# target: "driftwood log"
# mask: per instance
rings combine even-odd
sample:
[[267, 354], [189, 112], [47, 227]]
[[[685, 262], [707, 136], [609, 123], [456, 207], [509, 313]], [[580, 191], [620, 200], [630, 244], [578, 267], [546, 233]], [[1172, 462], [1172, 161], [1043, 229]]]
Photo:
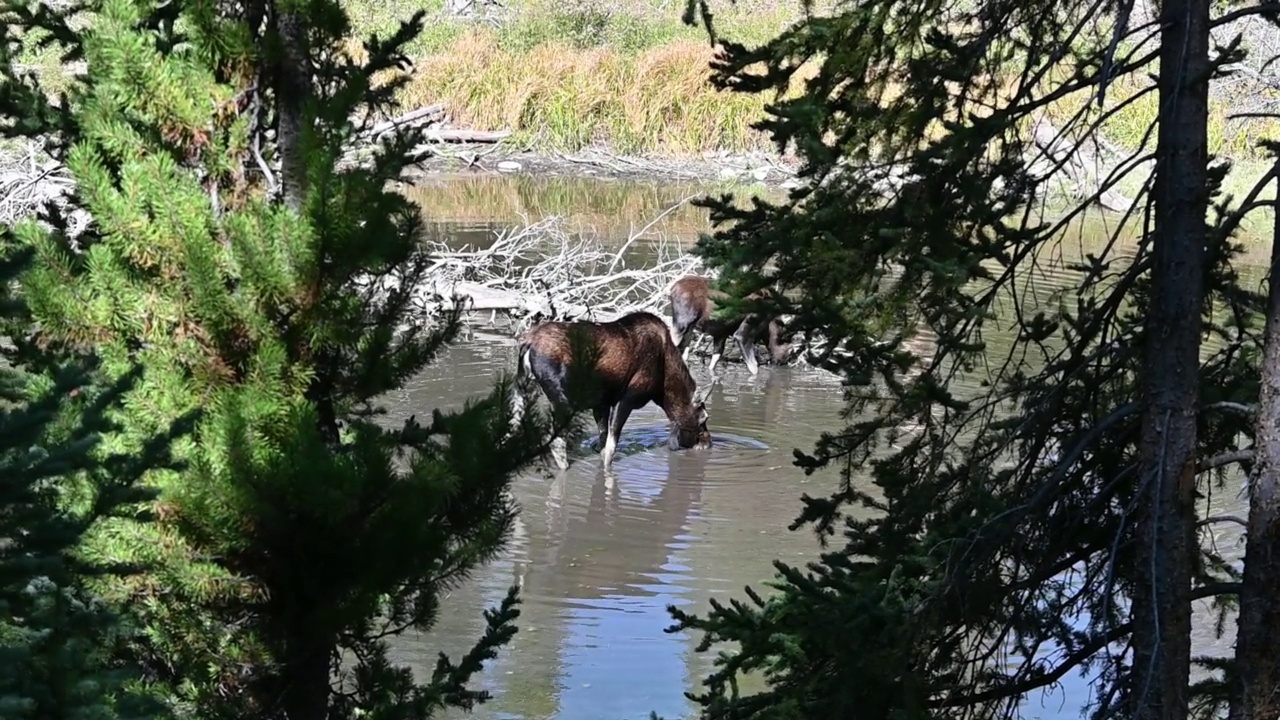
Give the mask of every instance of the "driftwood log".
[[351, 146], [377, 142], [392, 132], [410, 128], [422, 128], [427, 139], [436, 142], [491, 143], [500, 141], [512, 135], [510, 130], [492, 131], [472, 130], [447, 127], [446, 109], [444, 103], [436, 103], [406, 113], [378, 124], [359, 134], [352, 141]]
[[409, 112], [378, 124], [355, 136], [350, 140], [339, 163], [340, 168], [364, 163], [371, 158], [375, 149], [390, 133], [412, 128], [422, 129], [425, 142], [414, 147], [406, 154], [411, 161], [431, 156], [439, 145], [454, 143], [477, 144], [489, 144], [501, 142], [513, 134], [508, 130], [488, 131], [448, 127], [446, 108], [443, 103], [435, 103]]

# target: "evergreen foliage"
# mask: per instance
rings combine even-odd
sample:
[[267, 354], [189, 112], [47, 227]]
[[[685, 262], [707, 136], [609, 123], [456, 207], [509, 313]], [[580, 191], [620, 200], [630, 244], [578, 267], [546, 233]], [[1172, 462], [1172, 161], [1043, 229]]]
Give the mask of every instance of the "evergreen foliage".
[[[429, 314], [411, 296], [432, 261], [419, 248], [424, 225], [418, 208], [388, 187], [405, 167], [406, 150], [421, 140], [412, 132], [394, 135], [362, 166], [339, 168], [346, 144], [392, 103], [403, 45], [421, 30], [421, 12], [390, 38], [366, 41], [367, 61], [357, 63], [341, 48], [351, 29], [341, 5], [331, 0], [220, 6], [182, 0], [157, 5], [139, 0], [96, 0], [62, 13], [14, 0], [0, 10], [11, 34], [40, 29], [88, 67], [60, 106], [48, 100], [34, 81], [11, 73], [0, 86], [0, 113], [24, 119], [9, 134], [58, 133], [58, 153], [78, 183], [75, 203], [89, 211], [94, 223], [76, 240], [28, 221], [14, 232], [38, 257], [22, 284], [41, 331], [20, 349], [34, 358], [46, 347], [94, 349], [112, 379], [138, 362], [142, 376], [114, 415], [122, 427], [104, 442], [115, 453], [138, 452], [156, 429], [197, 408], [204, 413], [194, 435], [173, 448], [189, 468], [148, 472], [156, 523], [120, 516], [94, 534], [96, 552], [115, 561], [147, 565], [148, 573], [99, 585], [142, 628], [125, 657], [145, 668], [152, 689], [184, 715], [212, 718], [425, 718], [444, 706], [470, 707], [486, 697], [467, 682], [515, 631], [516, 590], [486, 615], [487, 629], [472, 651], [456, 662], [442, 657], [431, 677], [417, 680], [387, 659], [385, 639], [406, 629], [430, 629], [438, 614], [441, 595], [502, 549], [515, 511], [508, 488], [514, 474], [547, 452], [549, 431], [577, 433], [566, 413], [511, 413], [512, 404], [532, 391], [503, 377], [490, 394], [452, 412], [433, 411], [431, 424], [389, 429], [376, 423], [377, 400], [431, 363], [459, 330], [460, 310]], [[271, 142], [267, 127], [283, 138], [284, 117], [299, 120], [289, 153]], [[69, 23], [88, 12], [92, 28], [77, 34]], [[344, 653], [348, 658], [336, 685], [330, 683]], [[283, 76], [304, 82], [281, 93]]]
[[[105, 518], [130, 513], [153, 494], [136, 483], [144, 471], [169, 464], [168, 446], [173, 436], [188, 429], [190, 417], [146, 443], [138, 454], [106, 456], [96, 453], [101, 435], [116, 429], [106, 416], [136, 379], [137, 372], [127, 373], [111, 387], [96, 386], [89, 381], [90, 362], [64, 360], [45, 374], [29, 374], [12, 365], [0, 369], [0, 716], [8, 718], [119, 718], [155, 716], [161, 709], [131, 688], [138, 668], [118, 667], [106, 651], [128, 633], [128, 627], [85, 587], [90, 578], [125, 576], [136, 569], [107, 562], [82, 552], [82, 538]], [[30, 260], [31, 252], [16, 251], [0, 262], [0, 284], [7, 288]], [[6, 292], [0, 302], [0, 316], [12, 322], [26, 318], [24, 305]]]
[[[1042, 220], [1035, 203], [1045, 190], [1044, 172], [1025, 156], [1027, 132], [1047, 102], [1077, 93], [1097, 96], [1100, 78], [1147, 70], [1159, 48], [1124, 35], [1111, 62], [1111, 34], [1092, 4], [990, 0], [960, 5], [938, 1], [848, 0], [827, 16], [811, 16], [766, 44], [751, 48], [724, 40], [713, 82], [733, 92], [760, 93], [784, 89], [806, 60], [819, 66], [800, 97], [775, 103], [759, 127], [799, 153], [808, 186], [783, 201], [735, 209], [729, 196], [705, 202], [718, 229], [697, 246], [738, 310], [793, 314], [792, 331], [831, 339], [813, 359], [846, 379], [847, 427], [822, 435], [812, 453], [795, 452], [797, 466], [839, 468], [844, 480], [830, 497], [808, 497], [793, 529], [811, 523], [828, 549], [803, 569], [779, 562], [768, 595], [755, 591], [696, 617], [671, 606], [675, 631], [700, 630], [702, 652], [731, 641], [738, 649], [721, 651], [697, 701], [705, 719], [1016, 717], [1022, 698], [1086, 668], [1094, 680], [1088, 711], [1098, 718], [1130, 713], [1133, 672], [1124, 646], [1132, 630], [1129, 600], [1136, 582], [1157, 582], [1142, 564], [1133, 521], [1143, 494], [1137, 471], [1145, 320], [1151, 301], [1152, 236], [1124, 248], [1118, 234], [1082, 253], [1062, 232], [1084, 209]], [[1243, 248], [1230, 237], [1254, 197], [1238, 204], [1215, 193], [1224, 169], [1217, 166], [1204, 189], [1217, 202], [1207, 248], [1198, 441], [1200, 487], [1227, 465], [1247, 460], [1250, 412], [1232, 412], [1257, 398], [1262, 297], [1242, 284], [1232, 264]], [[1193, 562], [1194, 596], [1230, 603], [1239, 574], [1206, 542]], [[1211, 679], [1196, 688], [1198, 713], [1218, 712], [1231, 663], [1205, 661]], [[1081, 285], [1048, 294], [1027, 280], [1048, 268], [1074, 272]], [[1115, 110], [1093, 104], [1062, 132], [1088, 134], [1098, 116]], [[708, 3], [691, 0], [685, 21], [700, 17], [716, 42]], [[763, 690], [745, 695], [738, 688], [747, 675], [763, 681]], [[1016, 338], [1008, 347], [988, 342], [991, 327]], [[1211, 62], [1215, 68], [1239, 56], [1230, 46]], [[766, 287], [782, 291], [744, 299]]]

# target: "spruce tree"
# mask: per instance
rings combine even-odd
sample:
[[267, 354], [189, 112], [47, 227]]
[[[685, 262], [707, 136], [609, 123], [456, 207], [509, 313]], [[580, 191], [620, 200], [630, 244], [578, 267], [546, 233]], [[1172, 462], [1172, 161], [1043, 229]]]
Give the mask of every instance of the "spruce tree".
[[[128, 626], [86, 587], [90, 578], [123, 577], [135, 569], [104, 562], [83, 551], [82, 539], [101, 519], [125, 513], [154, 494], [136, 484], [143, 471], [169, 465], [168, 446], [172, 436], [186, 430], [190, 417], [145, 445], [141, 454], [108, 456], [97, 452], [101, 436], [116, 429], [106, 416], [136, 379], [137, 372], [124, 375], [113, 386], [103, 387], [91, 383], [92, 359], [46, 359], [44, 372], [29, 373], [11, 363], [0, 369], [0, 717], [42, 719], [156, 716], [162, 709], [134, 689], [139, 668], [117, 666], [108, 650], [128, 635]], [[0, 287], [9, 288], [18, 272], [30, 261], [31, 252], [16, 250], [0, 261]], [[20, 326], [26, 315], [22, 303], [6, 292], [0, 298], [0, 316]]]
[[[40, 324], [39, 346], [95, 349], [109, 378], [137, 361], [144, 371], [117, 414], [123, 429], [109, 437], [114, 450], [129, 452], [167, 421], [199, 407], [204, 414], [192, 437], [174, 447], [189, 469], [148, 472], [157, 523], [121, 518], [97, 536], [97, 550], [112, 559], [153, 567], [147, 574], [102, 586], [142, 629], [126, 658], [143, 666], [154, 690], [184, 712], [203, 718], [427, 717], [442, 706], [470, 707], [486, 697], [466, 683], [515, 631], [516, 593], [485, 614], [488, 628], [472, 650], [455, 662], [442, 656], [431, 677], [419, 681], [386, 658], [385, 639], [406, 629], [428, 629], [439, 612], [439, 595], [502, 549], [515, 511], [508, 489], [514, 474], [547, 451], [550, 430], [573, 430], [567, 413], [526, 412], [516, 423], [510, 407], [530, 391], [502, 377], [491, 394], [452, 412], [432, 411], [431, 422], [389, 429], [376, 424], [377, 399], [423, 369], [456, 336], [461, 311], [422, 307], [413, 297], [433, 260], [420, 250], [423, 222], [417, 207], [390, 189], [419, 133], [394, 132], [364, 164], [339, 168], [348, 143], [388, 109], [403, 76], [401, 47], [422, 28], [420, 12], [390, 38], [366, 40], [364, 63], [342, 50], [351, 30], [345, 12], [334, 0], [299, 0], [224, 6], [181, 0], [158, 5], [138, 0], [98, 0], [62, 13], [13, 1], [3, 5], [12, 27], [39, 28], [88, 67], [61, 104], [52, 104], [32, 82], [0, 84], [0, 109], [29, 119], [9, 132], [55, 135], [57, 152], [77, 182], [76, 201], [94, 220], [76, 243], [29, 222], [17, 234], [38, 260], [23, 277], [24, 294]], [[91, 12], [88, 31], [72, 32], [67, 17]]]

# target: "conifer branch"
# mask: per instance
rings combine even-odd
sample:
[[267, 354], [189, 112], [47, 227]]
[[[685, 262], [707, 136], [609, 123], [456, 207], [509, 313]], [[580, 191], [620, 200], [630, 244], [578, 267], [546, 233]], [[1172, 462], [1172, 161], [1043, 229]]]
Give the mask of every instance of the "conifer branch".
[[1254, 458], [1254, 451], [1249, 449], [1221, 453], [1203, 460], [1197, 465], [1197, 472], [1205, 472], [1236, 464], [1252, 465]]

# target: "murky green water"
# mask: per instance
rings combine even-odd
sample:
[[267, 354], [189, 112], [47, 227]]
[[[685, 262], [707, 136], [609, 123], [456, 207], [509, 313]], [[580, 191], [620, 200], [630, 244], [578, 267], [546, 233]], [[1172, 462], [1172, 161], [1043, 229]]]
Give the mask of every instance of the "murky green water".
[[[483, 608], [495, 605], [513, 582], [522, 584], [524, 603], [517, 636], [488, 667], [480, 683], [496, 697], [472, 713], [482, 719], [640, 720], [654, 710], [669, 720], [687, 716], [692, 708], [682, 693], [696, 689], [709, 668], [709, 657], [693, 653], [698, 637], [663, 632], [671, 623], [667, 605], [704, 612], [711, 598], [741, 597], [744, 584], [758, 587], [773, 575], [773, 558], [801, 564], [818, 549], [810, 531], [789, 532], [786, 527], [799, 511], [801, 493], [826, 494], [836, 481], [833, 472], [806, 476], [791, 464], [792, 448], [811, 449], [820, 432], [840, 426], [841, 392], [832, 377], [804, 369], [762, 366], [758, 378], [750, 378], [732, 350], [708, 404], [716, 446], [708, 452], [666, 451], [664, 417], [651, 405], [633, 414], [622, 439], [655, 447], [615, 459], [616, 484], [602, 475], [598, 456], [577, 457], [566, 472], [534, 471], [518, 479], [513, 490], [523, 510], [516, 534], [504, 558], [486, 567], [445, 601], [441, 622], [429, 636], [403, 636], [394, 645], [393, 660], [405, 662], [424, 675], [431, 673], [438, 652], [460, 655], [481, 634]], [[493, 230], [549, 214], [563, 215], [580, 231], [619, 241], [697, 188], [583, 180], [482, 177], [437, 181], [409, 192], [432, 220], [434, 231], [454, 242], [485, 246]], [[390, 423], [439, 407], [453, 407], [490, 389], [497, 373], [515, 367], [512, 341], [480, 338], [454, 348], [388, 403]], [[1087, 683], [1072, 673], [1053, 692], [1028, 698], [1025, 715], [1044, 718], [1074, 717], [1087, 699]], [[655, 226], [655, 233], [691, 240], [707, 227], [705, 211], [686, 206]], [[1195, 653], [1230, 653], [1232, 636], [1215, 641], [1207, 611], [1197, 629]], [[1029, 279], [1038, 291], [1075, 285], [1075, 275], [1045, 267]], [[1217, 494], [1215, 512], [1241, 511], [1235, 482]], [[1223, 525], [1218, 549], [1240, 556], [1238, 527]], [[1101, 244], [1086, 228], [1077, 240], [1078, 252]], [[703, 361], [692, 359], [691, 369], [700, 384], [709, 381]], [[987, 336], [990, 344], [1008, 346], [1010, 339]]]

